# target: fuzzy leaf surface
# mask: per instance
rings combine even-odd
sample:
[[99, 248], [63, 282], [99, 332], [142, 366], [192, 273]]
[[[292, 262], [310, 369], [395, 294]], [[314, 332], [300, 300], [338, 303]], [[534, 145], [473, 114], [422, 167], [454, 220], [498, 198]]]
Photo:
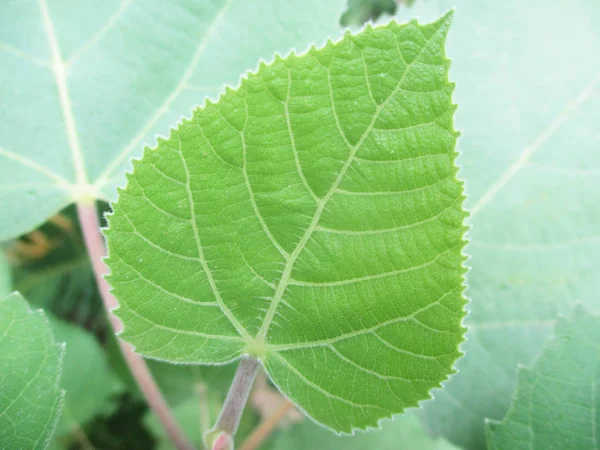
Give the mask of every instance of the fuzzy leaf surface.
[[452, 19], [450, 14], [429, 25], [393, 23], [344, 37], [340, 42], [265, 64], [216, 102], [199, 109], [135, 164], [108, 223], [110, 281], [121, 306], [117, 313], [125, 322], [123, 337], [145, 356], [181, 363], [224, 364], [248, 353], [260, 358], [274, 383], [313, 419], [340, 432], [377, 425], [379, 420], [415, 405], [452, 373], [462, 336], [463, 298], [463, 186], [456, 176], [452, 92], [443, 45]]
[[0, 447], [4, 449], [45, 449], [54, 433], [61, 409], [63, 394], [59, 386], [62, 364], [63, 348], [55, 343], [51, 329], [42, 311], [31, 311], [25, 299], [19, 293], [14, 293], [0, 301]]
[[516, 383], [518, 364], [530, 365], [552, 331], [558, 314], [569, 314], [579, 299], [590, 312], [600, 313], [600, 280], [597, 269], [600, 264], [600, 136], [597, 119], [600, 115], [600, 48], [600, 3], [596, 0], [557, 0], [549, 7], [547, 1], [437, 0], [415, 2], [413, 7], [399, 9], [402, 17], [417, 16], [426, 20], [434, 18], [447, 8], [457, 6], [455, 21], [447, 43], [448, 54], [453, 60], [450, 76], [457, 84], [455, 100], [459, 105], [456, 115], [456, 127], [462, 133], [459, 143], [461, 175], [467, 182], [467, 209], [470, 213], [468, 290], [470, 312], [465, 322], [469, 329], [463, 349], [466, 355], [457, 364], [458, 371], [423, 409], [428, 428], [464, 448], [479, 449], [485, 447], [484, 418], [501, 420], [507, 412]]
[[488, 448], [492, 450], [505, 449], [523, 450], [562, 449], [567, 450], [590, 449], [598, 449], [600, 442], [598, 432], [600, 428], [600, 357], [600, 316], [587, 313], [581, 306], [575, 310], [575, 317], [570, 320], [562, 318], [558, 320], [555, 336], [545, 347], [541, 356], [531, 369], [520, 369], [515, 397], [510, 410], [502, 422], [492, 421], [487, 423]]
[[303, 50], [312, 42], [323, 43], [327, 37], [340, 35], [339, 18], [346, 0], [291, 0], [206, 0], [104, 0], [100, 2], [73, 0], [26, 0], [17, 2], [0, 2], [0, 67], [8, 68], [0, 73], [0, 203], [7, 218], [0, 228], [0, 241], [28, 232], [71, 202], [93, 199], [114, 200], [116, 186], [122, 184], [132, 156], [139, 156], [145, 144], [154, 145], [156, 134], [166, 134], [185, 112], [202, 103], [206, 97], [216, 98], [225, 83], [235, 85], [244, 71], [254, 68], [258, 59], [295, 48]]

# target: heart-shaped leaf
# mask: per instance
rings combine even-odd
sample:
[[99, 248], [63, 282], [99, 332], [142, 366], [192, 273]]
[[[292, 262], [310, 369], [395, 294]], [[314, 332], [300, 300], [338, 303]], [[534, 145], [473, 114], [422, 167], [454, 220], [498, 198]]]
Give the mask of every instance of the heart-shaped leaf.
[[214, 1], [180, 0], [105, 0], [97, 2], [75, 0], [0, 2], [0, 67], [11, 68], [0, 72], [0, 199], [6, 219], [0, 228], [0, 241], [31, 230], [71, 202], [99, 199], [114, 200], [116, 186], [124, 181], [124, 171], [130, 168], [130, 158], [141, 153], [144, 144], [154, 144], [157, 133], [165, 133], [184, 113], [204, 102], [205, 97], [216, 98], [224, 83], [235, 84], [241, 73], [255, 66], [258, 59], [295, 48], [305, 49], [313, 42], [322, 43], [327, 37], [340, 35], [339, 18], [346, 0], [218, 0]]
[[429, 25], [393, 23], [344, 37], [340, 42], [265, 64], [214, 103], [209, 102], [135, 163], [125, 191], [121, 189], [107, 233], [112, 286], [121, 306], [117, 313], [126, 325], [122, 336], [146, 356], [182, 363], [223, 364], [247, 354], [259, 357], [275, 384], [314, 419], [338, 432], [378, 425], [378, 420], [418, 404], [452, 372], [463, 333], [463, 235], [462, 184], [456, 177], [452, 93], [443, 46], [451, 20], [451, 13]]

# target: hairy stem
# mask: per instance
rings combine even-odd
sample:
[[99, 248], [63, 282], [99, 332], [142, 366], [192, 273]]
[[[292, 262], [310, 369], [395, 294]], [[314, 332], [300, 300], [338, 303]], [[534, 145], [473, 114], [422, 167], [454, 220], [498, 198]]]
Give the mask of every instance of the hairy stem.
[[276, 411], [262, 422], [245, 441], [239, 450], [256, 450], [263, 441], [270, 436], [274, 429], [293, 407], [293, 403], [288, 400], [285, 400]]
[[243, 357], [241, 360], [216, 424], [213, 429], [206, 433], [205, 438], [208, 447], [213, 450], [220, 450], [233, 449], [233, 440], [255, 379], [258, 370], [260, 365], [259, 361], [253, 357]]
[[[165, 400], [142, 357], [135, 353], [129, 345], [119, 339], [120, 349], [133, 377], [136, 381], [149, 406], [157, 416], [175, 447], [179, 450], [194, 450], [192, 446], [175, 421]], [[123, 329], [123, 325], [117, 317], [110, 312], [118, 306], [118, 302], [111, 292], [108, 284], [103, 275], [107, 273], [107, 268], [103, 260], [106, 253], [104, 242], [100, 230], [100, 225], [95, 203], [83, 203], [77, 203], [77, 210], [85, 242], [102, 299], [114, 332], [118, 333]]]

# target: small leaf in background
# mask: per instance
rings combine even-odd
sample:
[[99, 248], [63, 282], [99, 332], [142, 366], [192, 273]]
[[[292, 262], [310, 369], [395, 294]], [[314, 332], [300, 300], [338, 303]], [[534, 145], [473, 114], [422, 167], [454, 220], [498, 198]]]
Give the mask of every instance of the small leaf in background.
[[600, 441], [600, 316], [590, 314], [578, 305], [574, 318], [569, 320], [562, 318], [558, 320], [554, 337], [545, 347], [540, 357], [531, 369], [523, 368], [519, 370], [518, 382], [512, 405], [507, 415], [502, 422], [490, 421], [487, 425], [488, 449], [493, 450], [507, 449], [516, 450], [526, 449], [531, 450], [559, 449], [564, 450], [597, 449]]
[[56, 343], [47, 320], [41, 311], [31, 311], [25, 299], [19, 293], [14, 293], [0, 301], [0, 449], [45, 449], [54, 433], [61, 409], [63, 394], [59, 386], [64, 348]]
[[57, 436], [75, 432], [95, 417], [109, 415], [116, 409], [118, 397], [123, 392], [123, 385], [109, 368], [104, 354], [95, 337], [79, 327], [49, 317], [52, 330], [56, 341], [66, 343], [66, 350], [63, 365], [63, 371], [60, 385], [66, 392], [62, 411], [63, 413], [56, 432]]
[[477, 0], [424, 0], [398, 10], [400, 18], [417, 16], [425, 20], [434, 18], [449, 7], [457, 7], [447, 50], [453, 60], [450, 76], [457, 84], [455, 100], [459, 105], [455, 121], [462, 134], [459, 143], [461, 175], [467, 182], [470, 230], [468, 291], [470, 313], [465, 321], [469, 329], [463, 348], [465, 355], [457, 364], [458, 371], [422, 410], [428, 429], [467, 449], [482, 449], [485, 445], [484, 418], [501, 419], [507, 411], [515, 387], [518, 364], [530, 365], [552, 330], [557, 314], [568, 314], [580, 299], [589, 311], [600, 314], [600, 276], [600, 145], [598, 119], [600, 112], [600, 2], [596, 0]]
[[[60, 386], [65, 392], [60, 418], [55, 433], [54, 448], [60, 448], [58, 441], [64, 443], [84, 436], [83, 427], [94, 418], [111, 414], [117, 407], [118, 396], [123, 392], [124, 386], [110, 368], [103, 350], [95, 336], [81, 327], [56, 318], [52, 313], [61, 312], [81, 319], [82, 309], [91, 307], [90, 300], [82, 292], [96, 293], [93, 277], [86, 261], [82, 264], [76, 257], [80, 246], [74, 245], [72, 240], [63, 235], [47, 235], [48, 229], [46, 224], [42, 229], [36, 231], [59, 243], [52, 251], [40, 260], [25, 262], [15, 258], [13, 253], [11, 260], [18, 267], [12, 272], [16, 274], [16, 284], [28, 293], [28, 303], [36, 307], [43, 306], [55, 341], [65, 345]], [[8, 265], [4, 270], [0, 267], [0, 277], [6, 277], [6, 289], [10, 290], [12, 282]], [[5, 261], [0, 254], [0, 265]], [[0, 291], [4, 287], [0, 279]]]
[[300, 56], [279, 57], [244, 79], [236, 91], [229, 89], [218, 101], [198, 110], [135, 164], [108, 223], [110, 281], [121, 306], [116, 312], [126, 325], [122, 335], [144, 356], [178, 363], [223, 364], [249, 353], [261, 359], [275, 385], [315, 420], [340, 432], [377, 425], [378, 421], [416, 405], [453, 372], [463, 334], [464, 296], [462, 184], [456, 177], [452, 92], [443, 46], [452, 19], [450, 14], [429, 25], [391, 23], [385, 27], [371, 28]]
[[242, 73], [255, 67], [260, 58], [267, 58], [276, 51], [286, 53], [293, 48], [305, 49], [312, 43], [323, 43], [327, 37], [340, 35], [339, 18], [346, 0], [217, 0], [213, 1], [181, 0], [104, 0], [100, 2], [73, 0], [41, 0], [37, 2], [0, 2], [0, 67], [11, 68], [0, 73], [0, 198], [5, 219], [0, 227], [0, 241], [15, 237], [33, 229], [70, 203], [91, 198], [114, 200], [116, 186], [122, 184], [132, 156], [139, 156], [145, 144], [155, 144], [157, 134], [166, 134], [182, 115], [209, 98], [216, 98], [224, 84], [236, 85]]

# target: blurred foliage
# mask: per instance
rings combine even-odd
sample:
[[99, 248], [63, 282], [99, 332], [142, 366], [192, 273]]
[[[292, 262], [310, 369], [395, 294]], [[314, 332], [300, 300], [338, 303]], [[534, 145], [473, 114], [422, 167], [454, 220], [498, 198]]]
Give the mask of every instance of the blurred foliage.
[[65, 395], [62, 415], [56, 433], [58, 437], [65, 434], [78, 435], [80, 427], [87, 423], [96, 416], [110, 416], [117, 408], [117, 401], [125, 386], [111, 370], [107, 363], [105, 354], [95, 337], [79, 327], [48, 316], [51, 328], [57, 342], [64, 342], [66, 346], [61, 379], [61, 386], [65, 391]]
[[[58, 317], [81, 326], [95, 333], [102, 338], [105, 333], [107, 324], [102, 303], [85, 249], [74, 206], [69, 206], [36, 230], [8, 244], [5, 251], [13, 273], [13, 287], [27, 297], [31, 304], [50, 312]], [[98, 211], [103, 214], [108, 210], [108, 206], [101, 204]]]
[[[173, 407], [173, 413], [177, 421], [189, 438], [197, 448], [202, 448], [203, 433], [211, 428], [218, 417], [225, 395], [206, 387], [203, 383], [196, 383], [194, 389], [194, 393]], [[236, 437], [236, 449], [240, 446], [245, 439], [259, 423], [259, 419], [251, 408], [246, 408], [242, 416]], [[155, 448], [159, 450], [173, 449], [172, 443], [167, 439], [163, 428], [152, 413], [148, 412], [144, 420], [147, 427], [153, 434], [158, 441]]]
[[458, 450], [458, 448], [443, 439], [433, 439], [424, 431], [416, 415], [411, 412], [407, 412], [401, 416], [397, 416], [392, 420], [385, 420], [381, 422], [381, 430], [358, 431], [352, 436], [339, 436], [317, 425], [309, 420], [305, 420], [301, 423], [285, 429], [279, 430], [262, 450], [332, 450], [336, 449], [351, 450], [365, 450], [369, 449], [388, 450], [396, 449], [419, 450]]
[[369, 21], [375, 21], [385, 15], [394, 15], [398, 7], [405, 6], [409, 6], [413, 4], [415, 0], [348, 0], [348, 9], [342, 16], [340, 20], [341, 25], [346, 26], [359, 26]]
[[[128, 393], [120, 398], [119, 407], [115, 413], [109, 417], [102, 417], [87, 426], [83, 431], [92, 448], [116, 450], [147, 450], [155, 447], [155, 439], [142, 421], [148, 410], [145, 402], [139, 400]], [[81, 440], [67, 447], [69, 450], [82, 449], [89, 450], [90, 446], [82, 445]]]

